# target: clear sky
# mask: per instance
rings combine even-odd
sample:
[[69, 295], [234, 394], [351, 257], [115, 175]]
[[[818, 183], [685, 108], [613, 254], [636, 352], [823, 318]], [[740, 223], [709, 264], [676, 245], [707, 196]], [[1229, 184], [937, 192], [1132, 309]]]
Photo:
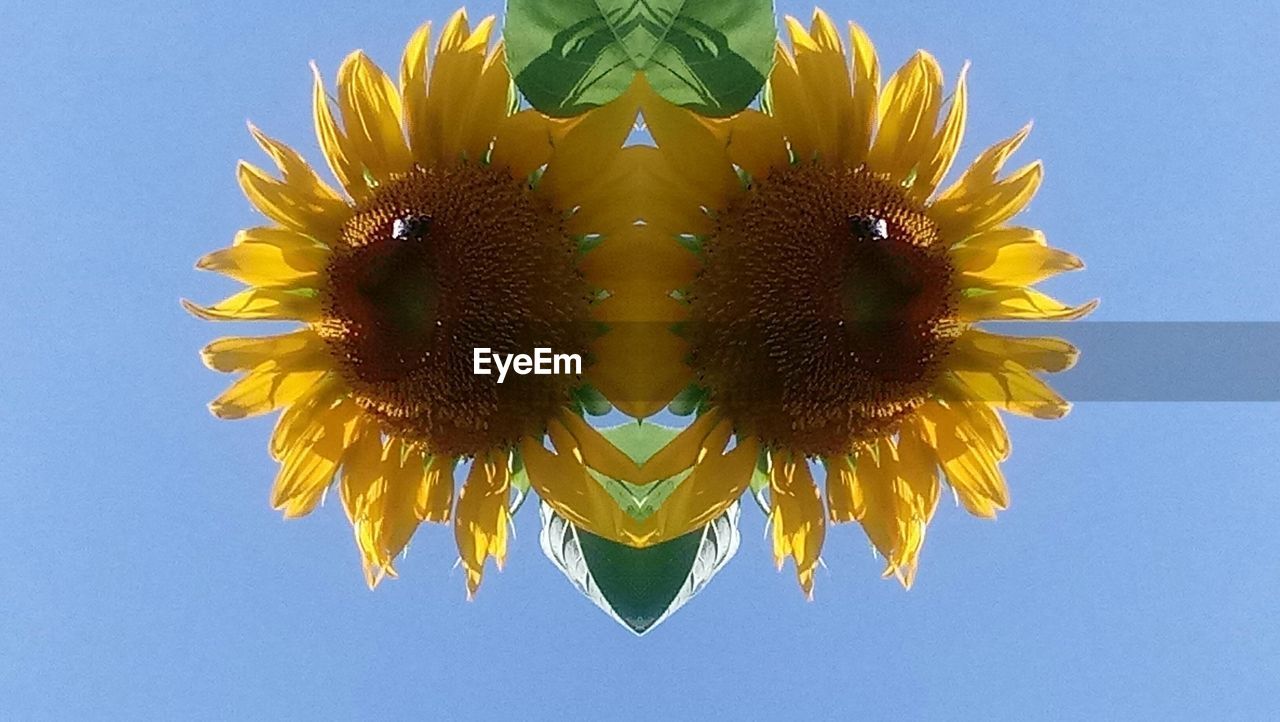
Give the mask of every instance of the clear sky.
[[[758, 510], [744, 507], [741, 551], [703, 594], [647, 637], [638, 640], [582, 599], [540, 553], [534, 506], [522, 510], [505, 572], [489, 574], [476, 602], [467, 603], [448, 528], [420, 532], [397, 580], [367, 591], [346, 520], [336, 503], [301, 521], [283, 522], [266, 501], [275, 468], [265, 449], [272, 421], [217, 422], [204, 407], [230, 380], [201, 367], [196, 350], [230, 328], [197, 321], [179, 310], [178, 297], [214, 300], [235, 285], [192, 269], [193, 261], [257, 220], [233, 180], [236, 159], [262, 160], [244, 127], [247, 118], [318, 160], [310, 116], [310, 59], [331, 77], [345, 52], [361, 46], [386, 67], [396, 67], [404, 41], [423, 19], [443, 20], [455, 6], [439, 2], [123, 3], [9, 2], [0, 13], [0, 339], [0, 717], [160, 717], [793, 718], [800, 716], [995, 718], [1263, 716], [1280, 705], [1280, 486], [1275, 465], [1280, 404], [1082, 402], [1063, 422], [1012, 421], [1011, 510], [992, 523], [971, 518], [945, 500], [930, 530], [916, 587], [909, 592], [883, 579], [858, 528], [831, 532], [813, 603], [804, 601], [790, 570], [776, 574]], [[877, 41], [883, 64], [894, 68], [920, 46], [934, 51], [952, 80], [966, 58], [973, 61], [966, 159], [1031, 118], [1037, 126], [1021, 157], [1045, 159], [1048, 180], [1025, 218], [1090, 265], [1048, 286], [1067, 299], [1103, 298], [1095, 321], [1280, 321], [1276, 227], [1280, 102], [1280, 11], [1273, 2], [1017, 2], [828, 3], [836, 20], [858, 19]], [[786, 1], [781, 9], [808, 17], [810, 5]], [[473, 17], [499, 8], [473, 2]], [[1142, 370], [1140, 346], [1126, 362]]]

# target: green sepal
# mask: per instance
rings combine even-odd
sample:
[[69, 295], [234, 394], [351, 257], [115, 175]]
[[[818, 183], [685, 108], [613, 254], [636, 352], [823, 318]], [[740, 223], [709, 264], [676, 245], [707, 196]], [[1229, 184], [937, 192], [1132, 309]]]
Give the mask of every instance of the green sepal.
[[511, 464], [510, 485], [522, 495], [527, 494], [531, 485], [526, 467], [523, 462], [522, 455], [518, 448], [514, 448], [511, 452], [510, 466]]
[[686, 234], [678, 234], [675, 239], [686, 249], [699, 256], [703, 255], [703, 246], [705, 241], [704, 237], [694, 234]]
[[596, 416], [602, 416], [610, 413], [613, 409], [611, 402], [597, 389], [592, 384], [584, 383], [574, 388], [571, 392], [571, 397], [579, 411], [587, 415]]
[[769, 487], [770, 480], [769, 471], [769, 453], [767, 449], [761, 447], [756, 466], [753, 472], [750, 482], [750, 488], [753, 493], [759, 493]]
[[585, 254], [599, 246], [603, 242], [604, 238], [603, 234], [594, 233], [577, 236], [573, 239], [577, 246], [577, 252], [581, 255]]
[[536, 190], [545, 172], [545, 167], [539, 167], [530, 173], [527, 183], [530, 189]]
[[667, 410], [674, 415], [683, 417], [692, 415], [701, 411], [706, 405], [709, 395], [709, 390], [696, 384], [690, 384], [680, 391], [668, 406]]

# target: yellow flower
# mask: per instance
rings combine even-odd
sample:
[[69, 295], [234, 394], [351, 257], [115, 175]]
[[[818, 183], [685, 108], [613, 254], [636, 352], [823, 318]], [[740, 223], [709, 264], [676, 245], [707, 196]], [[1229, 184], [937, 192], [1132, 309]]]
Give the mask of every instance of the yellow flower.
[[[607, 177], [621, 175], [615, 161], [635, 118], [635, 105], [613, 104], [571, 121], [553, 120], [531, 110], [517, 111], [501, 42], [491, 49], [492, 16], [471, 29], [461, 9], [445, 25], [428, 63], [430, 24], [418, 29], [405, 49], [398, 86], [361, 51], [350, 54], [339, 69], [336, 98], [330, 98], [317, 71], [313, 106], [318, 144], [345, 194], [326, 184], [297, 152], [251, 128], [252, 135], [279, 168], [279, 178], [244, 162], [238, 171], [245, 195], [271, 223], [239, 232], [232, 246], [209, 254], [196, 265], [248, 284], [249, 288], [209, 307], [183, 302], [194, 315], [209, 320], [297, 321], [305, 325], [284, 335], [221, 338], [204, 349], [204, 361], [214, 370], [246, 373], [209, 406], [219, 418], [240, 418], [283, 409], [269, 447], [281, 464], [270, 501], [289, 518], [307, 514], [322, 501], [335, 478], [356, 538], [369, 586], [395, 573], [393, 563], [421, 522], [453, 522], [469, 593], [476, 591], [489, 556], [501, 566], [507, 546], [509, 491], [521, 442], [540, 444], [546, 429], [564, 430], [590, 459], [605, 441], [571, 411], [572, 376], [512, 375], [503, 383], [471, 372], [474, 346], [510, 354], [545, 347], [607, 365], [590, 314], [597, 288], [574, 264], [580, 242], [610, 231]], [[454, 470], [465, 459], [473, 462], [465, 484], [454, 500]], [[554, 490], [555, 479], [537, 479], [539, 490]]]
[[[792, 17], [786, 23], [794, 51], [779, 43], [763, 106], [723, 121], [702, 120], [648, 93], [641, 100], [642, 111], [658, 147], [647, 167], [654, 184], [644, 218], [673, 259], [678, 237], [697, 251], [656, 272], [674, 279], [655, 294], [686, 300], [680, 335], [689, 348], [683, 380], [704, 387], [715, 426], [732, 425], [740, 448], [760, 445], [762, 472], [768, 476], [775, 557], [794, 560], [802, 588], [810, 594], [827, 522], [858, 522], [887, 564], [886, 572], [910, 586], [943, 477], [967, 510], [988, 518], [1009, 503], [999, 464], [1010, 452], [1004, 425], [992, 408], [1039, 418], [1058, 418], [1070, 407], [1036, 375], [1064, 370], [1076, 362], [1076, 348], [1058, 339], [1010, 337], [983, 331], [976, 324], [987, 320], [1080, 318], [1096, 305], [1067, 306], [1030, 287], [1042, 279], [1083, 266], [1075, 256], [1048, 246], [1040, 230], [1011, 224], [1040, 186], [1042, 167], [1037, 161], [1005, 175], [1003, 165], [1028, 135], [1028, 127], [987, 150], [948, 188], [938, 190], [958, 151], [966, 116], [965, 72], [945, 103], [941, 70], [931, 54], [918, 52], [882, 86], [876, 52], [863, 30], [850, 25], [851, 54], [828, 17], [818, 10], [808, 31]], [[665, 450], [662, 473], [705, 459], [710, 423], [695, 423]], [[826, 467], [825, 504], [807, 466], [812, 459]], [[715, 492], [741, 494], [746, 478], [718, 478]]]

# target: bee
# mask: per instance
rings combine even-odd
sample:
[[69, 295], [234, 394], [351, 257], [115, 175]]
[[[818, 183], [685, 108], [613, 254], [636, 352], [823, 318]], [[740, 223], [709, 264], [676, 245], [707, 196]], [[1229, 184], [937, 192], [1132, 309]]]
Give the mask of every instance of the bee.
[[392, 225], [392, 238], [399, 241], [422, 240], [430, 230], [432, 223], [432, 217], [423, 215], [411, 215], [401, 218], [396, 218]]
[[849, 228], [855, 237], [861, 240], [873, 242], [889, 240], [887, 220], [883, 218], [869, 214], [867, 215], [852, 215], [848, 217]]

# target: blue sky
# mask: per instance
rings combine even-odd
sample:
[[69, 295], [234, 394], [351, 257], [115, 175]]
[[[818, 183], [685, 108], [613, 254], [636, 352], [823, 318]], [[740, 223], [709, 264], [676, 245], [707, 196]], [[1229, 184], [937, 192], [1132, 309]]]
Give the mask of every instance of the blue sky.
[[[386, 67], [398, 63], [402, 44], [422, 19], [443, 20], [454, 6], [435, 2], [178, 4], [128, 1], [115, 4], [25, 3], [7, 8], [0, 26], [1, 169], [0, 380], [0, 717], [426, 717], [765, 718], [806, 714], [868, 717], [1260, 717], [1280, 704], [1280, 527], [1274, 451], [1280, 424], [1278, 404], [1084, 402], [1060, 423], [1010, 421], [1016, 452], [1006, 465], [1014, 506], [993, 524], [944, 503], [929, 534], [917, 585], [909, 593], [883, 579], [857, 528], [830, 533], [814, 602], [805, 602], [790, 571], [775, 573], [759, 512], [745, 508], [740, 553], [701, 596], [645, 639], [637, 640], [578, 595], [540, 554], [534, 508], [523, 509], [506, 571], [489, 575], [476, 602], [467, 603], [447, 528], [420, 532], [396, 580], [371, 593], [364, 587], [347, 524], [337, 505], [287, 524], [266, 503], [274, 468], [264, 449], [272, 421], [216, 422], [203, 407], [229, 380], [202, 368], [196, 350], [223, 330], [184, 315], [178, 297], [212, 300], [233, 285], [191, 269], [193, 261], [257, 220], [234, 183], [235, 160], [260, 157], [243, 125], [248, 118], [317, 159], [310, 123], [310, 59], [331, 76], [345, 52], [361, 46]], [[1090, 266], [1049, 286], [1067, 299], [1103, 298], [1096, 321], [1251, 321], [1280, 319], [1274, 214], [1280, 164], [1277, 6], [1259, 1], [1209, 4], [1132, 2], [1109, 6], [1015, 2], [828, 3], [834, 17], [862, 22], [892, 68], [919, 46], [933, 50], [952, 79], [966, 58], [973, 61], [966, 159], [1031, 118], [1037, 126], [1021, 157], [1046, 159], [1047, 182], [1025, 218]], [[810, 5], [784, 1], [782, 10], [808, 16]], [[473, 2], [473, 16], [498, 7]]]

